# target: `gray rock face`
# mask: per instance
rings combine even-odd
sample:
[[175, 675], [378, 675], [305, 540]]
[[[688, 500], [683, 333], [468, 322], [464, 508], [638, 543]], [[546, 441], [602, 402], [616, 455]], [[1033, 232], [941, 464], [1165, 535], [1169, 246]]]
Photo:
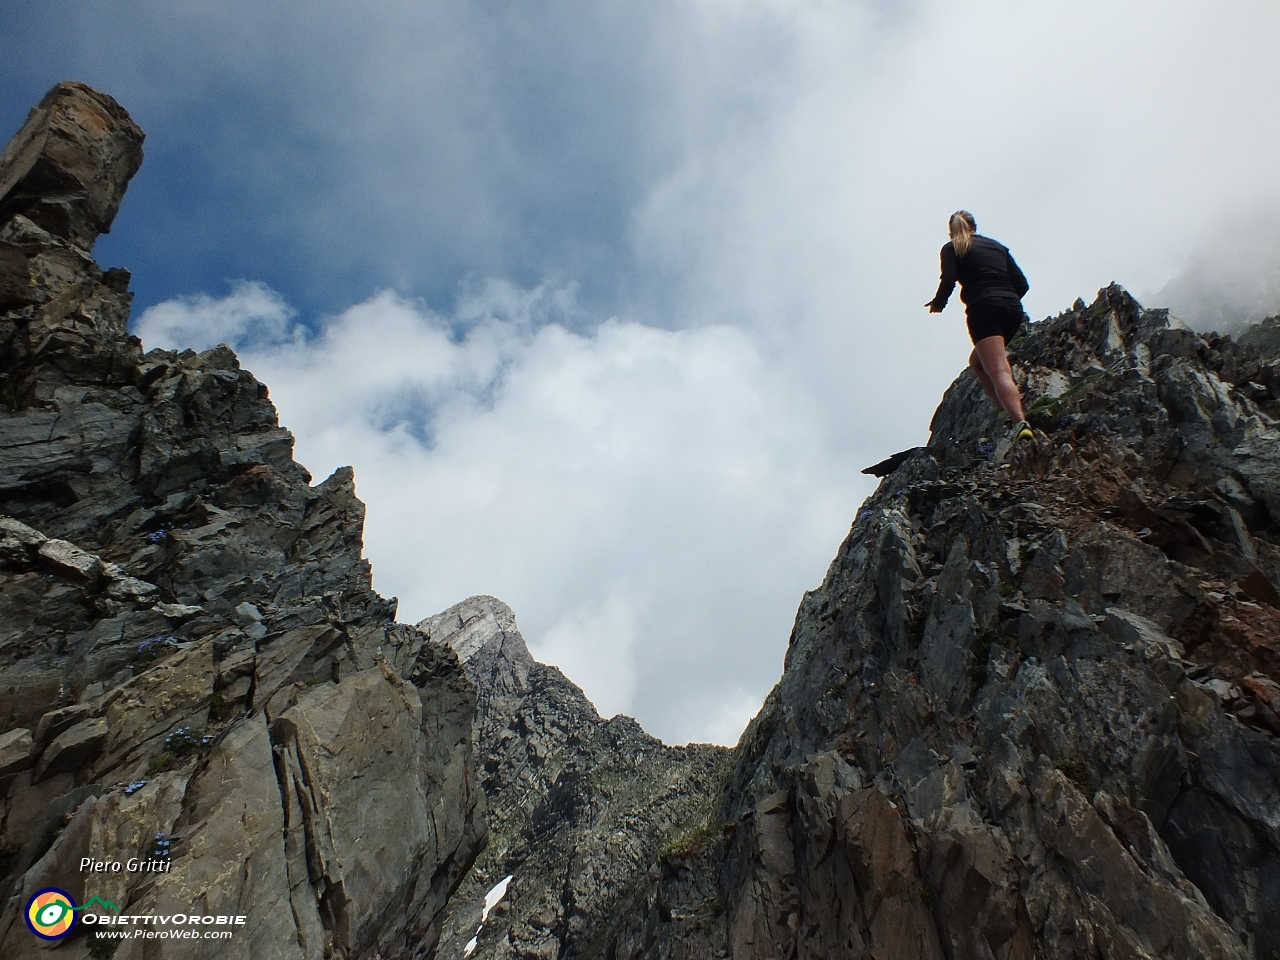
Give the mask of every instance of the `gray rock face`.
[[1034, 326], [1012, 349], [1038, 443], [1015, 450], [969, 372], [952, 384], [935, 417], [930, 445], [912, 452], [863, 506], [823, 583], [800, 604], [782, 679], [742, 738], [717, 814], [725, 827], [651, 880], [643, 901], [610, 942], [608, 957], [856, 958], [1280, 958], [1280, 525], [1279, 339], [1272, 320], [1239, 342], [1195, 334], [1111, 286], [1096, 301]]
[[[480, 927], [471, 958], [593, 957], [606, 948], [619, 920], [643, 893], [650, 865], [670, 860], [705, 834], [714, 808], [712, 785], [724, 782], [730, 751], [709, 745], [666, 747], [625, 716], [602, 720], [585, 696], [555, 668], [538, 663], [530, 656], [509, 608], [491, 597], [474, 597], [417, 625], [434, 641], [452, 645], [479, 690], [475, 740], [489, 812], [490, 844], [450, 903], [438, 954], [441, 960], [461, 960]], [[480, 929], [484, 894], [506, 876], [513, 877], [505, 896]]]
[[[369, 564], [361, 557], [363, 514], [348, 467], [312, 487], [263, 387], [225, 346], [201, 354], [143, 350], [128, 333], [128, 274], [98, 269], [87, 250], [110, 221], [141, 158], [141, 133], [114, 101], [80, 84], [61, 84], [49, 93], [0, 160], [0, 587], [0, 957], [36, 956], [41, 948], [21, 918], [31, 891], [55, 884], [80, 900], [99, 895], [130, 912], [246, 914], [250, 921], [228, 941], [141, 940], [118, 943], [115, 957], [417, 957], [433, 952], [447, 897], [482, 847], [484, 800], [471, 766], [475, 690], [451, 649], [394, 620], [395, 604], [372, 592]], [[80, 858], [122, 862], [159, 853], [171, 865], [163, 874], [81, 872]], [[109, 948], [83, 926], [60, 949], [74, 958]]]

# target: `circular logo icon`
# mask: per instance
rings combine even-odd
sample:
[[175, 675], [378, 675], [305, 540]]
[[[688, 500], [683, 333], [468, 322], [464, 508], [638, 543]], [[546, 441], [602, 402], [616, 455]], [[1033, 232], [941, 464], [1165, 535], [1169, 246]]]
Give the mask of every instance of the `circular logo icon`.
[[70, 932], [76, 923], [75, 902], [65, 891], [55, 888], [44, 888], [34, 894], [28, 902], [26, 912], [27, 925], [36, 936], [46, 940], [59, 940]]

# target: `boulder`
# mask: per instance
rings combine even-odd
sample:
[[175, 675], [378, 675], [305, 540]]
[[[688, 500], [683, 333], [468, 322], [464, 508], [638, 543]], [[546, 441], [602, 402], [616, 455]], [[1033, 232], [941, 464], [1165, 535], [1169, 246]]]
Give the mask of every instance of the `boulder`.
[[34, 780], [38, 782], [54, 774], [77, 770], [98, 756], [107, 741], [109, 731], [105, 719], [91, 718], [72, 727], [56, 737], [44, 750], [36, 768]]
[[34, 742], [31, 731], [25, 728], [17, 728], [0, 735], [0, 784], [6, 787], [16, 774], [32, 767]]

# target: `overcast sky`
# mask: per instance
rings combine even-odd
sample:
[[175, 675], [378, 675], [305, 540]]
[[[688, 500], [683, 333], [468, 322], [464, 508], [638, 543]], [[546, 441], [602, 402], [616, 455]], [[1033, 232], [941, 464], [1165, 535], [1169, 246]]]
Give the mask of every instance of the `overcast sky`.
[[147, 132], [146, 161], [97, 259], [134, 271], [135, 327], [149, 348], [233, 344], [270, 391], [316, 479], [349, 462], [369, 508], [365, 542], [380, 592], [401, 597], [400, 619], [413, 622], [477, 592], [511, 603], [535, 656], [561, 666], [606, 715], [626, 711], [667, 741], [733, 741], [778, 675], [799, 596], [819, 583], [870, 484], [858, 469], [926, 438], [930, 414], [969, 351], [959, 306], [928, 316], [948, 213], [962, 206], [1012, 250], [1032, 283], [1025, 305], [1034, 319], [1054, 314], [1110, 282], [1188, 304], [1225, 275], [1248, 293], [1231, 311], [1262, 310], [1278, 295], [1280, 4], [1258, 2], [1073, 2], [706, 0], [626, 2], [355, 0], [8, 0], [0, 17], [0, 123], [12, 132], [53, 81], [80, 78], [117, 97]]

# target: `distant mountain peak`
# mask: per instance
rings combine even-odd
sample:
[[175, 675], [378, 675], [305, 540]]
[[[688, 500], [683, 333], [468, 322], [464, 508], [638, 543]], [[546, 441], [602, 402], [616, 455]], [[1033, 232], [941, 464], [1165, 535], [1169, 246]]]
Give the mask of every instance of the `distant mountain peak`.
[[515, 614], [505, 603], [491, 596], [476, 595], [418, 623], [418, 628], [438, 642], [446, 643], [454, 649], [463, 663], [468, 664], [487, 655], [499, 655], [510, 661], [533, 661], [516, 626]]

